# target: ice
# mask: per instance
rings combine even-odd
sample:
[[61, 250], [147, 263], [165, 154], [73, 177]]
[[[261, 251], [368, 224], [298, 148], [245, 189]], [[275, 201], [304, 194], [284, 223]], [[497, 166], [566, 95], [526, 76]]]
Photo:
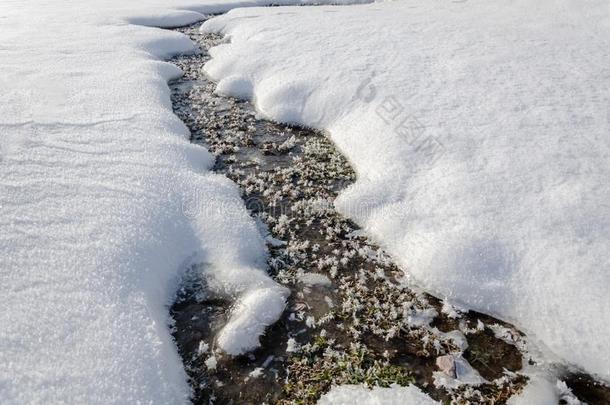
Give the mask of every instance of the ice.
[[610, 133], [609, 126], [610, 2], [597, 0], [576, 3], [567, 0], [454, 2], [405, 0], [360, 6], [238, 9], [204, 23], [204, 31], [226, 34], [228, 41], [215, 50], [204, 70], [216, 81], [239, 77], [240, 89], [253, 88], [252, 98], [261, 114], [274, 119], [324, 129], [357, 170], [358, 181], [340, 195], [336, 203], [339, 210], [359, 223], [420, 285], [457, 305], [489, 313], [516, 324], [532, 338], [568, 362], [610, 381], [610, 322], [610, 204]]
[[531, 376], [526, 386], [521, 393], [510, 398], [507, 405], [528, 405], [532, 404], [541, 405], [555, 405], [559, 403], [559, 396], [555, 386], [545, 378], [540, 376]]
[[453, 361], [455, 377], [448, 375], [444, 372], [437, 371], [433, 372], [434, 385], [438, 388], [443, 387], [450, 389], [455, 389], [463, 385], [468, 385], [477, 386], [487, 382], [484, 378], [481, 377], [477, 370], [470, 365], [467, 360], [460, 356], [452, 359]]
[[298, 278], [299, 282], [309, 286], [331, 286], [332, 284], [331, 280], [323, 274], [317, 273], [298, 273]]
[[400, 405], [404, 404], [413, 405], [430, 405], [439, 404], [439, 402], [435, 401], [416, 387], [412, 385], [402, 387], [394, 385], [388, 388], [376, 387], [370, 389], [362, 385], [343, 385], [341, 386], [333, 386], [329, 392], [323, 395], [317, 403], [319, 405], [351, 405], [355, 403], [361, 404], [378, 405]]

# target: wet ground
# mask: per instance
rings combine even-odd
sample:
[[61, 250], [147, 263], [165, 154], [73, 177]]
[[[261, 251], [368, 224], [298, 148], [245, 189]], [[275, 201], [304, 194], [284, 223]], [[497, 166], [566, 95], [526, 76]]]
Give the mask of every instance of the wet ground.
[[[313, 403], [333, 385], [355, 383], [381, 386], [415, 384], [438, 400], [460, 403], [504, 403], [508, 397], [521, 389], [527, 379], [519, 373], [525, 359], [515, 343], [524, 337], [514, 328], [486, 315], [462, 311], [427, 294], [403, 280], [402, 273], [382, 250], [366, 239], [355, 224], [336, 213], [332, 203], [338, 192], [355, 179], [354, 171], [322, 132], [273, 123], [259, 118], [250, 103], [213, 94], [215, 86], [200, 70], [208, 59], [207, 48], [222, 41], [219, 37], [199, 34], [196, 25], [178, 29], [200, 45], [202, 53], [177, 57], [171, 61], [183, 70], [184, 76], [170, 84], [175, 112], [191, 130], [193, 142], [204, 146], [218, 158], [215, 169], [240, 185], [247, 207], [266, 233], [270, 252], [269, 271], [273, 278], [290, 289], [291, 294], [284, 314], [261, 339], [261, 347], [248, 355], [232, 357], [215, 350], [214, 337], [226, 321], [231, 310], [231, 300], [209, 296], [205, 286], [205, 268], [194, 268], [186, 275], [171, 314], [175, 322], [173, 333], [194, 390], [193, 402], [197, 404]], [[456, 359], [465, 359], [478, 373], [483, 383], [449, 388], [464, 371], [436, 365], [443, 356], [451, 364]], [[581, 386], [590, 387], [591, 381], [580, 381]]]

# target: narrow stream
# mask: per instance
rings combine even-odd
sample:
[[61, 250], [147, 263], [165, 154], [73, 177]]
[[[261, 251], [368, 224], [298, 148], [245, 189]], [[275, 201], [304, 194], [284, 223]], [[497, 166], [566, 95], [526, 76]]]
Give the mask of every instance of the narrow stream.
[[[199, 34], [199, 24], [177, 29], [202, 47], [200, 54], [175, 57], [172, 61], [184, 71], [184, 77], [170, 83], [174, 112], [189, 126], [193, 142], [204, 146], [218, 158], [214, 170], [227, 176], [240, 186], [247, 208], [268, 235], [270, 275], [291, 290], [291, 295], [283, 316], [261, 339], [261, 347], [247, 355], [232, 357], [215, 350], [214, 337], [227, 320], [232, 304], [225, 298], [210, 296], [205, 286], [205, 269], [194, 268], [185, 278], [171, 314], [175, 322], [173, 333], [194, 391], [193, 402], [197, 404], [264, 403], [313, 403], [333, 385], [362, 383], [370, 385], [415, 384], [434, 398], [442, 401], [500, 403], [522, 388], [527, 379], [517, 372], [522, 368], [522, 354], [518, 348], [523, 336], [511, 326], [483, 314], [460, 311], [404, 282], [401, 272], [384, 252], [365, 238], [355, 224], [336, 213], [332, 203], [338, 192], [355, 179], [354, 171], [322, 132], [273, 123], [260, 118], [250, 103], [213, 94], [215, 86], [200, 70], [209, 57], [206, 49], [223, 41], [218, 36]], [[439, 376], [455, 377], [458, 371], [439, 372], [438, 358], [447, 355], [465, 359], [487, 382], [477, 386], [448, 389], [439, 384]]]

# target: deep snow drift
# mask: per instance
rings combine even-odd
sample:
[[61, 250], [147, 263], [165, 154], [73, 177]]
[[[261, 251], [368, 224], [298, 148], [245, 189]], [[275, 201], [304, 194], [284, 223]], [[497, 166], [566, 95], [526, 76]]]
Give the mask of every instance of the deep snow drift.
[[475, 1], [461, 2], [407, 0], [352, 7], [240, 9], [206, 22], [203, 29], [228, 35], [230, 42], [214, 48], [205, 72], [219, 82], [218, 92], [254, 99], [259, 111], [272, 118], [326, 129], [357, 170], [358, 182], [340, 196], [337, 208], [364, 226], [415, 278], [437, 294], [516, 323], [565, 360], [609, 380], [610, 293], [610, 153], [608, 84], [610, 72], [610, 4], [606, 1]]
[[5, 1], [0, 2], [0, 221], [0, 295], [3, 301], [0, 322], [0, 403], [180, 403], [188, 400], [189, 389], [180, 359], [169, 334], [167, 311], [179, 272], [192, 264], [202, 263], [219, 291], [238, 298], [235, 312], [218, 343], [232, 354], [255, 347], [258, 333], [282, 311], [285, 292], [265, 274], [265, 243], [243, 205], [236, 187], [225, 178], [208, 172], [214, 158], [202, 148], [191, 145], [184, 125], [172, 112], [167, 81], [180, 74], [177, 68], [160, 60], [176, 53], [194, 51], [191, 41], [180, 34], [126, 23], [172, 26], [203, 19], [202, 13], [221, 12], [237, 5], [263, 5], [267, 1], [167, 1], [163, 0], [123, 1]]

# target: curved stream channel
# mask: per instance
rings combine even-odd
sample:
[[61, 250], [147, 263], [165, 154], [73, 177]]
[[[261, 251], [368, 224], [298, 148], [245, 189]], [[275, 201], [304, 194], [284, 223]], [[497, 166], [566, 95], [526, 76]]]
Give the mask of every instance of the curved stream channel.
[[[333, 385], [365, 383], [370, 386], [413, 383], [437, 400], [454, 402], [503, 403], [511, 395], [521, 390], [527, 378], [518, 372], [526, 361], [532, 362], [522, 350], [524, 337], [512, 327], [483, 314], [461, 311], [404, 282], [400, 271], [386, 254], [363, 236], [356, 225], [334, 211], [333, 201], [338, 192], [355, 179], [354, 171], [322, 132], [270, 122], [258, 117], [251, 103], [213, 94], [215, 86], [202, 72], [202, 66], [209, 58], [207, 49], [222, 41], [219, 36], [199, 34], [199, 24], [177, 29], [199, 44], [202, 52], [171, 59], [184, 73], [183, 77], [170, 83], [174, 112], [189, 126], [193, 142], [204, 146], [217, 157], [215, 171], [224, 174], [240, 186], [247, 208], [268, 235], [270, 275], [291, 291], [284, 314], [262, 337], [260, 348], [244, 356], [229, 356], [215, 349], [214, 338], [231, 311], [231, 301], [210, 295], [205, 286], [205, 271], [196, 268], [186, 276], [171, 313], [175, 323], [172, 331], [193, 389], [193, 402], [197, 404], [264, 403], [313, 403]], [[480, 384], [446, 388], [456, 383], [455, 377], [462, 380], [479, 379]]]

